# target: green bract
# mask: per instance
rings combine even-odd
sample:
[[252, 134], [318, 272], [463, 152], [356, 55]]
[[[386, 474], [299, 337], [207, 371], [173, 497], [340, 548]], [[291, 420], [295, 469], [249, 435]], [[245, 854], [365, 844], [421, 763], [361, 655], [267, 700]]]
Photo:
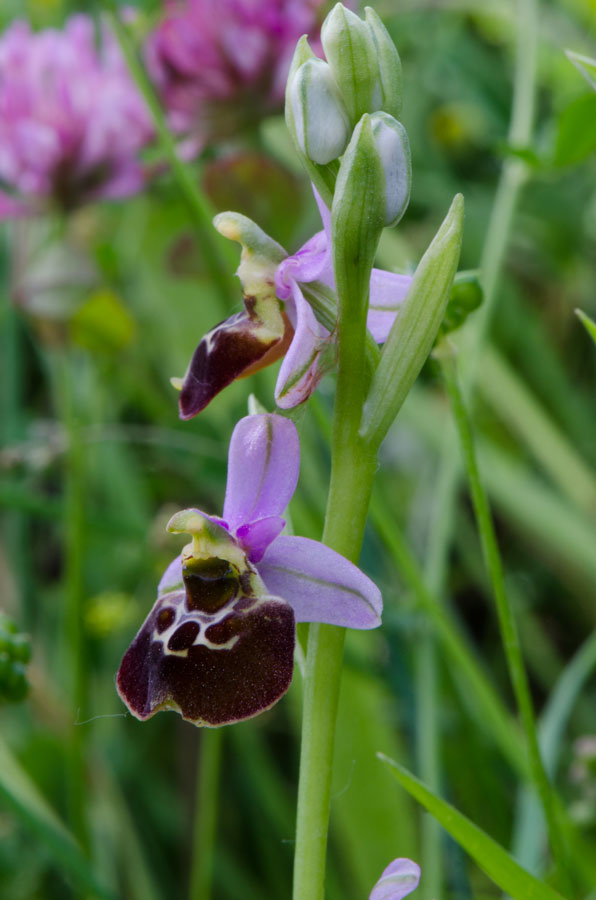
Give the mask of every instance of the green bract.
[[462, 195], [457, 194], [446, 217], [417, 268], [408, 292], [389, 334], [364, 407], [361, 430], [362, 437], [374, 445], [380, 445], [428, 356], [442, 321], [459, 259], [463, 227], [464, 203]]
[[373, 100], [380, 91], [380, 98], [378, 108], [399, 119], [402, 106], [402, 76], [400, 56], [385, 26], [375, 11], [369, 7], [365, 7], [365, 19], [371, 35], [375, 50], [378, 67], [378, 79]]
[[375, 255], [384, 222], [385, 208], [385, 178], [380, 157], [376, 149], [371, 124], [371, 117], [365, 114], [356, 127], [340, 166], [332, 208], [332, 234], [333, 264], [338, 296], [340, 300], [340, 318], [347, 315], [366, 315], [370, 278]]

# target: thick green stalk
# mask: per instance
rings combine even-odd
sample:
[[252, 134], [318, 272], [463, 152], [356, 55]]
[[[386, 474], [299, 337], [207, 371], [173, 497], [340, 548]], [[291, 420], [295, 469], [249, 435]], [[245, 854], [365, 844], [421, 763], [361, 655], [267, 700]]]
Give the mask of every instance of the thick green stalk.
[[478, 469], [471, 427], [458, 381], [455, 361], [451, 358], [443, 358], [440, 363], [451, 402], [458, 433], [483, 552], [493, 589], [504, 648], [509, 672], [525, 734], [531, 776], [542, 804], [548, 828], [553, 857], [561, 877], [568, 883], [567, 853], [557, 812], [556, 800], [542, 761], [537, 734], [532, 699], [513, 612], [506, 593], [504, 572], [488, 500]]
[[[324, 884], [334, 738], [342, 663], [345, 630], [334, 626], [314, 624], [310, 626], [304, 682], [304, 698], [294, 877], [294, 900], [323, 900]], [[344, 484], [330, 495], [324, 535], [324, 542], [355, 562], [358, 558], [377, 460], [353, 447], [344, 447], [335, 469], [336, 478], [344, 478]]]
[[[226, 257], [227, 247], [219, 241], [212, 226], [214, 211], [200, 189], [188, 166], [181, 160], [175, 142], [169, 129], [160, 102], [139, 58], [127, 30], [116, 12], [110, 10], [109, 18], [132, 76], [144, 98], [151, 115], [162, 148], [167, 158], [173, 174], [186, 201], [196, 229], [198, 239], [203, 252], [203, 258], [211, 279], [226, 307], [237, 297], [237, 292], [232, 274], [234, 266], [228, 265]], [[114, 5], [113, 0], [106, 0], [106, 5], [111, 9]]]
[[[345, 630], [334, 626], [314, 624], [310, 627], [305, 668], [303, 714], [294, 871], [294, 900], [322, 900], [324, 895], [326, 855], [334, 740], [342, 663]], [[364, 356], [366, 329], [366, 307], [363, 303], [359, 314], [341, 317], [339, 327], [339, 368], [332, 437], [332, 468], [323, 539], [325, 543], [352, 561], [357, 562], [362, 542], [376, 465], [376, 454], [358, 435], [364, 396]]]
[[221, 764], [223, 729], [204, 729], [201, 734], [195, 801], [195, 818], [193, 830], [192, 853], [193, 851], [190, 882], [189, 900], [210, 900], [212, 893], [213, 870], [219, 791], [219, 775]]

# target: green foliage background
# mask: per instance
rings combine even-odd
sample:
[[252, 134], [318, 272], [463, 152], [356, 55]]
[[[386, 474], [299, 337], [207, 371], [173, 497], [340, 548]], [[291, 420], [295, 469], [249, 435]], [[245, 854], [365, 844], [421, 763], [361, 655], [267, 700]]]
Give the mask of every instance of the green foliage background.
[[[275, 373], [270, 369], [226, 389], [198, 419], [181, 424], [169, 378], [181, 375], [200, 336], [228, 314], [206, 277], [204, 259], [176, 184], [166, 175], [135, 199], [81, 210], [66, 223], [51, 225], [70, 250], [57, 259], [41, 241], [43, 225], [4, 225], [0, 231], [1, 319], [0, 606], [33, 640], [28, 700], [1, 708], [0, 770], [0, 896], [15, 900], [50, 900], [94, 894], [142, 900], [182, 897], [187, 891], [197, 759], [211, 736], [168, 714], [142, 724], [125, 714], [113, 684], [120, 658], [154, 600], [157, 580], [182, 543], [163, 529], [176, 508], [222, 509], [228, 440], [251, 392], [271, 408]], [[399, 270], [416, 264], [458, 190], [465, 194], [467, 214], [461, 268], [478, 267], [501, 165], [512, 153], [526, 160], [528, 176], [510, 239], [489, 341], [480, 360], [474, 418], [483, 473], [494, 507], [510, 590], [539, 714], [596, 621], [596, 352], [573, 309], [596, 316], [596, 97], [562, 52], [566, 47], [594, 56], [596, 6], [591, 2], [556, 0], [541, 3], [537, 126], [532, 147], [507, 147], [516, 20], [514, 2], [423, 2], [376, 4], [395, 40], [404, 66], [404, 120], [413, 150], [413, 198], [403, 222], [383, 238], [378, 263]], [[417, 649], [431, 626], [373, 523], [360, 562], [384, 590], [384, 626], [376, 633], [349, 635], [338, 729], [328, 891], [329, 900], [362, 900], [394, 856], [420, 860], [420, 812], [375, 754], [380, 751], [416, 771]], [[270, 714], [224, 731], [213, 897], [282, 900], [290, 894], [301, 685], [298, 669], [289, 695]], [[318, 227], [313, 199], [293, 157], [281, 117], [273, 117], [233, 144], [211, 147], [193, 170], [217, 207], [244, 211], [293, 251]], [[457, 660], [440, 650], [440, 793], [508, 849], [520, 824], [520, 783], [471, 698]], [[436, 503], [438, 458], [451, 419], [435, 366], [429, 362], [382, 450], [378, 495], [422, 562]], [[497, 691], [513, 711], [503, 653], [468, 496], [462, 485], [450, 530], [450, 566], [442, 602], [447, 604]], [[555, 782], [563, 803], [581, 828], [587, 857], [596, 858], [596, 774], [577, 767], [577, 739], [596, 734], [595, 678], [589, 665], [563, 703]], [[303, 469], [291, 512], [295, 532], [320, 537], [329, 465], [325, 437], [334, 388], [330, 376], [299, 420]], [[447, 900], [494, 898], [498, 890], [448, 837], [444, 838], [444, 876]], [[84, 3], [34, 0], [23, 5], [36, 25], [58, 24]], [[38, 247], [26, 266], [38, 276], [34, 290], [15, 274], [15, 258], [24, 243]], [[79, 794], [72, 797], [73, 745], [84, 754]], [[91, 869], [57, 823], [58, 818], [83, 838]], [[596, 896], [592, 873], [578, 874], [579, 896]], [[72, 655], [75, 644], [83, 649], [79, 687], [73, 683]], [[0, 14], [3, 26], [25, 10], [9, 0]], [[79, 597], [84, 613], [82, 624], [70, 614]], [[515, 845], [527, 866], [531, 850]]]

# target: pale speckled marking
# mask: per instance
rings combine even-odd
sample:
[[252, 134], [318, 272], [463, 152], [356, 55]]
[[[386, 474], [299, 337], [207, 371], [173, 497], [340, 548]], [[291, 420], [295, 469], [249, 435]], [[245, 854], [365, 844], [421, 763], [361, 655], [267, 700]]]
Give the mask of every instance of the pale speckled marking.
[[[239, 600], [247, 598], [243, 596], [236, 597], [216, 613], [212, 615], [194, 611], [190, 613], [184, 610], [185, 593], [181, 591], [179, 595], [172, 599], [171, 604], [163, 608], [173, 608], [175, 615], [174, 622], [161, 634], [155, 627], [152, 634], [152, 642], [161, 643], [164, 655], [187, 657], [189, 650], [193, 647], [202, 645], [211, 650], [228, 650], [234, 647], [242, 635], [235, 635], [224, 644], [211, 642], [206, 636], [206, 632], [211, 626], [219, 624], [232, 613], [236, 612], [235, 607]], [[173, 634], [183, 625], [190, 621], [199, 624], [200, 630], [191, 646], [183, 650], [172, 650], [167, 647], [168, 643]], [[250, 606], [244, 607], [241, 612], [248, 614], [267, 602], [275, 601], [279, 602], [281, 598], [271, 595], [265, 595], [254, 599]]]

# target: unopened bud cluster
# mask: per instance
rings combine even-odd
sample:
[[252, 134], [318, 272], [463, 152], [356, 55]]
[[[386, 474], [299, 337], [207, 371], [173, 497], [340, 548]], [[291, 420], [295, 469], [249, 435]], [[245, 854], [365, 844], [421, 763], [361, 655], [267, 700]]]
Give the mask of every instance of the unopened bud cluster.
[[20, 701], [27, 695], [28, 685], [26, 677], [26, 665], [29, 661], [31, 656], [31, 649], [29, 640], [27, 636], [19, 632], [18, 626], [9, 618], [3, 614], [0, 614], [0, 701]]
[[366, 8], [364, 20], [338, 2], [324, 21], [321, 32], [321, 40], [327, 62], [315, 57], [305, 39], [298, 43], [288, 83], [286, 110], [289, 127], [298, 148], [307, 162], [323, 168], [342, 157], [351, 143], [356, 126], [366, 117], [370, 118], [373, 149], [379, 159], [384, 179], [382, 194], [384, 198], [383, 225], [395, 225], [402, 216], [408, 204], [411, 184], [411, 163], [409, 143], [405, 129], [398, 120], [402, 103], [401, 65], [398, 53], [380, 18], [372, 9]]

